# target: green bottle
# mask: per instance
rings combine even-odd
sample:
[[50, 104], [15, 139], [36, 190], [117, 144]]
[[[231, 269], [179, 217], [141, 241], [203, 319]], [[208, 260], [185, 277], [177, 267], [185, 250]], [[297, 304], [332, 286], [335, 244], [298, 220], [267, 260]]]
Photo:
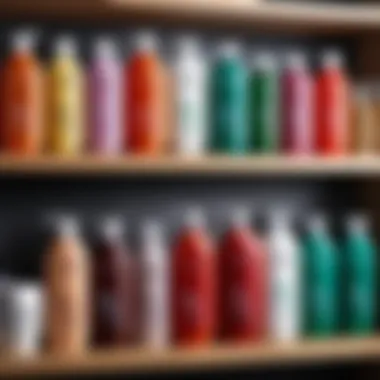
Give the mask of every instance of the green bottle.
[[364, 216], [354, 215], [347, 219], [346, 237], [344, 247], [345, 287], [346, 292], [345, 299], [345, 314], [346, 325], [348, 332], [357, 335], [362, 335], [369, 334], [374, 331], [375, 321], [376, 301], [376, 250], [369, 233], [369, 222]]
[[278, 128], [279, 116], [279, 103], [278, 98], [279, 94], [278, 90], [279, 82], [278, 74], [274, 57], [268, 54], [260, 54], [254, 62], [253, 69], [250, 80], [249, 97], [250, 101], [249, 116], [251, 148], [254, 152], [265, 153], [274, 153], [278, 151], [279, 139], [279, 132]]
[[247, 75], [245, 67], [239, 53], [239, 47], [235, 42], [226, 43], [221, 46], [220, 53], [212, 71], [211, 82], [211, 134], [212, 150], [216, 152], [235, 154], [241, 154], [245, 153], [248, 145], [247, 110]]
[[313, 216], [308, 224], [308, 230], [303, 242], [304, 252], [303, 263], [304, 285], [304, 314], [303, 318], [305, 335], [315, 337], [322, 337], [334, 335], [338, 331], [340, 310], [339, 299], [339, 263], [337, 250], [331, 238], [325, 218], [321, 216]]

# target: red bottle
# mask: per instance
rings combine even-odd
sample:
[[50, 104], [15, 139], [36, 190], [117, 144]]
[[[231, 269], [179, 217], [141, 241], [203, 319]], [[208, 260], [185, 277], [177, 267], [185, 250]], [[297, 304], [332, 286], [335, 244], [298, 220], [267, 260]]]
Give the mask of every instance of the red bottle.
[[178, 344], [191, 345], [199, 345], [206, 344], [212, 341], [215, 335], [216, 327], [216, 261], [213, 243], [205, 229], [202, 214], [194, 210], [186, 214], [184, 230], [180, 234], [175, 244], [172, 261], [172, 329], [174, 342]]
[[316, 108], [317, 130], [317, 149], [319, 153], [329, 155], [338, 155], [347, 153], [349, 146], [349, 91], [348, 80], [343, 69], [342, 58], [338, 53], [333, 51], [325, 54], [322, 60], [322, 68], [317, 78], [316, 87]]
[[96, 344], [105, 346], [123, 344], [135, 342], [138, 337], [139, 328], [138, 326], [140, 318], [139, 312], [140, 308], [139, 301], [139, 272], [136, 258], [126, 250], [123, 240], [123, 226], [119, 219], [110, 218], [103, 221], [101, 228], [101, 239], [95, 250], [94, 266], [94, 339]]
[[238, 342], [244, 342], [264, 339], [267, 334], [268, 310], [268, 259], [266, 250], [258, 237], [254, 236], [249, 225], [248, 216], [243, 210], [237, 210], [233, 213], [231, 230], [227, 231], [221, 242], [219, 257], [221, 308], [221, 335], [223, 339]]

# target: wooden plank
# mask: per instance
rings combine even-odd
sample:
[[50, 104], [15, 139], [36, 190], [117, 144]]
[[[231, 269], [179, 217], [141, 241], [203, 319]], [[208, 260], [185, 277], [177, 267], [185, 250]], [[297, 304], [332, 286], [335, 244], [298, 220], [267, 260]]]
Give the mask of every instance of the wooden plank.
[[244, 346], [218, 346], [206, 348], [180, 349], [172, 349], [164, 351], [152, 351], [143, 348], [100, 351], [71, 357], [53, 356], [46, 355], [39, 357], [27, 359], [7, 358], [0, 359], [0, 376], [19, 376], [23, 377], [30, 375], [82, 373], [133, 372], [166, 372], [179, 370], [184, 371], [206, 369], [221, 369], [248, 365], [254, 367], [271, 365], [308, 364], [348, 361], [358, 361], [380, 359], [380, 338], [355, 339], [351, 338], [342, 338], [340, 339], [281, 344], [266, 343]]

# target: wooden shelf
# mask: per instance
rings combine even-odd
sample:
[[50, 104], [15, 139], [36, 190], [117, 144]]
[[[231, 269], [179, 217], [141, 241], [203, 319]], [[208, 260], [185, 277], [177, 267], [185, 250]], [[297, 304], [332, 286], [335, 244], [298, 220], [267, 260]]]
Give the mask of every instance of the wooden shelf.
[[211, 176], [232, 175], [256, 175], [269, 176], [273, 175], [316, 176], [324, 177], [335, 176], [369, 176], [380, 175], [380, 157], [325, 158], [279, 157], [250, 156], [245, 157], [212, 156], [205, 158], [188, 158], [171, 156], [163, 157], [134, 157], [106, 158], [89, 156], [66, 158], [54, 157], [26, 158], [20, 157], [0, 156], [0, 175], [12, 174], [17, 175], [124, 175], [150, 176], [159, 175], [172, 176], [183, 175], [187, 176], [192, 175], [200, 176], [205, 175]]
[[150, 351], [144, 348], [124, 350], [126, 349], [93, 352], [83, 356], [63, 357], [45, 355], [40, 357], [27, 359], [8, 358], [0, 360], [0, 377], [55, 374], [62, 374], [132, 372], [166, 372], [179, 370], [183, 371], [209, 369], [220, 369], [247, 366], [257, 367], [264, 366], [294, 364], [306, 364], [349, 361], [378, 360], [380, 356], [380, 338], [352, 339], [347, 338], [321, 341], [280, 344], [267, 343], [250, 346], [222, 346], [198, 349], [175, 349], [164, 351]]
[[195, 24], [203, 23], [214, 28], [219, 24], [232, 25], [251, 29], [295, 31], [322, 33], [380, 30], [380, 7], [376, 5], [356, 4], [358, 5], [303, 4], [299, 2], [268, 1], [238, 0], [231, 1], [217, 0], [109, 0], [58, 0], [54, 1], [38, 0], [15, 0], [0, 2], [0, 18], [7, 20], [11, 17], [24, 19], [41, 18], [68, 20], [78, 19], [83, 20], [128, 20], [139, 22], [143, 20], [181, 23], [188, 21]]

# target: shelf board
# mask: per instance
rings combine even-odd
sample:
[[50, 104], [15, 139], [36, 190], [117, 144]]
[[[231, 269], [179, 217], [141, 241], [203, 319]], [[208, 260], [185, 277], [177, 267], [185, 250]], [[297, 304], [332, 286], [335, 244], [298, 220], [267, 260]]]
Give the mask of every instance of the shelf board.
[[78, 19], [123, 21], [128, 20], [139, 22], [143, 20], [181, 23], [188, 22], [197, 24], [201, 23], [214, 27], [222, 24], [246, 28], [264, 30], [284, 30], [321, 33], [380, 30], [380, 7], [376, 5], [355, 4], [357, 5], [306, 4], [290, 1], [240, 0], [229, 1], [221, 0], [82, 0], [49, 1], [42, 0], [17, 0], [0, 2], [0, 16], [6, 21], [9, 17], [20, 18], [42, 18], [68, 20]]
[[296, 364], [309, 364], [348, 361], [378, 360], [380, 356], [380, 338], [355, 339], [351, 338], [278, 344], [266, 343], [244, 346], [218, 346], [206, 348], [180, 349], [174, 349], [162, 351], [152, 351], [145, 348], [129, 349], [121, 349], [105, 351], [96, 351], [83, 355], [76, 355], [71, 357], [53, 356], [46, 355], [39, 357], [26, 359], [8, 358], [0, 360], [0, 377], [55, 374], [104, 373], [126, 372], [135, 373], [182, 371], [210, 369], [220, 369], [244, 366], [258, 367], [262, 366]]
[[176, 156], [148, 157], [129, 156], [109, 158], [90, 156], [63, 158], [54, 156], [32, 157], [0, 156], [0, 175], [14, 174], [19, 175], [109, 175], [164, 176], [188, 176], [192, 175], [199, 176], [245, 175], [310, 176], [326, 177], [335, 176], [369, 176], [380, 175], [380, 158], [374, 157], [356, 157], [326, 158], [249, 156], [244, 157], [218, 156], [213, 156], [201, 158], [188, 158]]

